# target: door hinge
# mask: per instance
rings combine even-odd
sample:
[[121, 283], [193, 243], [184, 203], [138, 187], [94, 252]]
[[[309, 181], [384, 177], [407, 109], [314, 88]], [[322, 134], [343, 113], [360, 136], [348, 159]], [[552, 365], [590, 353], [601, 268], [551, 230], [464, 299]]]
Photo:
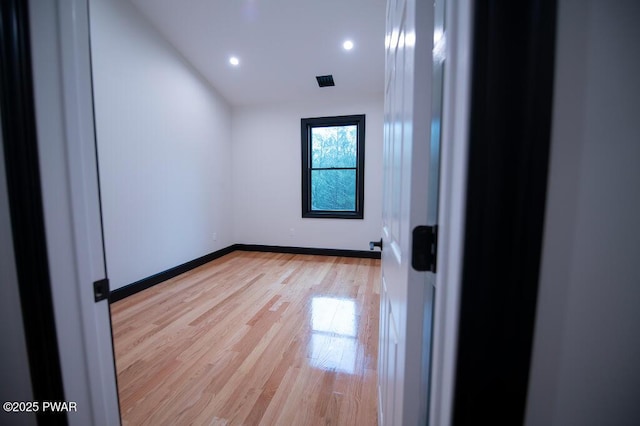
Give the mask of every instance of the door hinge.
[[109, 286], [109, 278], [104, 278], [93, 283], [94, 291], [94, 296], [95, 302], [98, 302], [107, 299], [109, 296], [110, 291]]
[[430, 271], [434, 273], [436, 272], [437, 253], [437, 246], [438, 228], [436, 224], [432, 226], [418, 226], [413, 230], [412, 253], [412, 267], [418, 271]]

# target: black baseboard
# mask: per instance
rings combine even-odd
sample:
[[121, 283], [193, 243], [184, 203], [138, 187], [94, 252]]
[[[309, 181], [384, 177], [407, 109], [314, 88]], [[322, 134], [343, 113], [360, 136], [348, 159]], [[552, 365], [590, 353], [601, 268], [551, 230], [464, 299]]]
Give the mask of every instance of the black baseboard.
[[211, 253], [167, 270], [114, 290], [110, 292], [109, 298], [109, 302], [113, 303], [160, 283], [168, 280], [237, 250], [242, 251], [265, 252], [311, 255], [334, 256], [357, 258], [362, 258], [381, 259], [381, 252], [377, 251], [369, 251], [296, 247], [242, 244], [234, 244], [223, 249]]
[[308, 248], [302, 247], [277, 246], [265, 245], [242, 244], [236, 244], [235, 246], [236, 250], [246, 251], [267, 252], [310, 255], [335, 256], [357, 258], [362, 258], [381, 259], [381, 251], [350, 250], [338, 249]]
[[237, 249], [236, 245], [232, 245], [222, 249], [203, 256], [175, 267], [114, 290], [110, 292], [109, 298], [109, 302], [113, 303], [146, 289], [184, 273], [230, 253]]

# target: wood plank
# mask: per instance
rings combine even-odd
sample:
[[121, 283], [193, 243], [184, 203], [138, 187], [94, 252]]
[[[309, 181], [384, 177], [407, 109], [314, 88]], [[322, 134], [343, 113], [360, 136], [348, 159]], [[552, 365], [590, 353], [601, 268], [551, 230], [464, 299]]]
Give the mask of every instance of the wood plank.
[[237, 251], [111, 305], [111, 310], [122, 421], [124, 425], [188, 424], [245, 425], [317, 424], [332, 425], [377, 425], [377, 387], [378, 326], [380, 295], [380, 260]]

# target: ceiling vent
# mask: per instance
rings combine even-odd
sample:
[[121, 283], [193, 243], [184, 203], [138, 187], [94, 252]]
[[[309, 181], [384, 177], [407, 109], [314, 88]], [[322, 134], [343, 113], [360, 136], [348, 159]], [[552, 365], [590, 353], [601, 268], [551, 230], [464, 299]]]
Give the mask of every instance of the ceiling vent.
[[319, 87], [322, 87], [335, 86], [334, 80], [332, 75], [326, 75], [322, 76], [316, 76], [316, 77]]

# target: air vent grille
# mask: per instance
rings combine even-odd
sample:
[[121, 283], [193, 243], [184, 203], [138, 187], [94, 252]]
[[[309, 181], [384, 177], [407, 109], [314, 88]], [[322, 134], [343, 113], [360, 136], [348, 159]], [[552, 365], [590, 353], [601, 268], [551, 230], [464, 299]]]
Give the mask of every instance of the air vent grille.
[[332, 75], [325, 75], [321, 76], [316, 76], [316, 77], [319, 87], [322, 87], [335, 86], [334, 80]]

